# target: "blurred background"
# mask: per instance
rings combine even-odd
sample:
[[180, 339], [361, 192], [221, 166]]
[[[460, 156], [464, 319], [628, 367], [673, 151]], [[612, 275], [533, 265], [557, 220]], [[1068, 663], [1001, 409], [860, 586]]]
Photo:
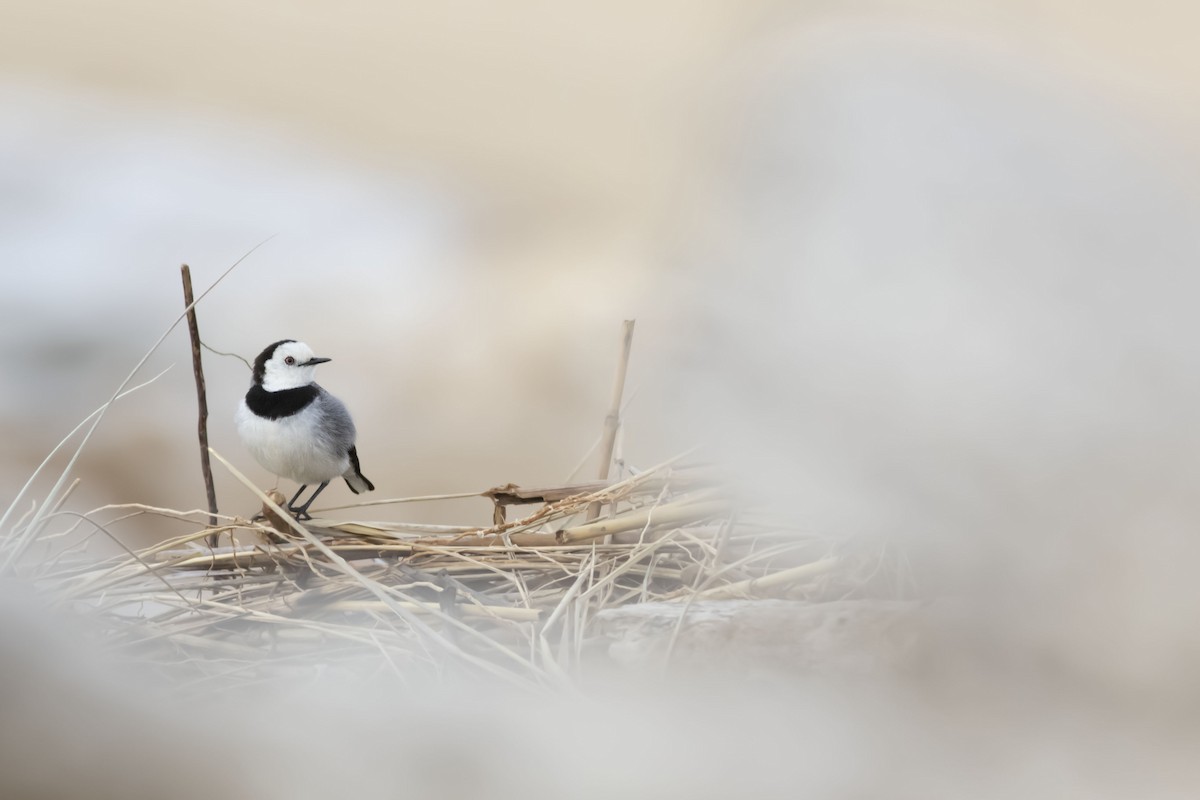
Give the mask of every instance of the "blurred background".
[[[105, 399], [182, 308], [178, 264], [190, 263], [199, 292], [251, 247], [273, 235], [198, 306], [205, 342], [249, 359], [276, 338], [301, 338], [332, 360], [318, 375], [356, 414], [364, 471], [388, 497], [562, 481], [601, 433], [622, 319], [637, 318], [622, 455], [645, 467], [700, 442], [757, 493], [812, 529], [901, 542], [929, 598], [951, 593], [965, 603], [967, 623], [930, 648], [929, 663], [963, 667], [954, 704], [928, 703], [922, 679], [876, 705], [789, 694], [820, 721], [774, 731], [784, 741], [836, 750], [814, 773], [780, 768], [778, 788], [803, 779], [831, 796], [862, 796], [901, 777], [928, 794], [956, 795], [1002, 763], [1020, 765], [980, 796], [1185, 796], [1199, 775], [1182, 755], [1196, 739], [1200, 638], [1194, 629], [1200, 326], [1195, 319], [1200, 63], [1193, 36], [1199, 11], [1184, 2], [541, 3], [148, 3], [0, 3], [0, 427], [5, 443], [0, 482], [10, 497], [59, 438]], [[146, 368], [171, 372], [114, 409], [84, 454], [75, 509], [127, 502], [202, 508], [187, 331], [178, 329]], [[273, 481], [239, 448], [230, 418], [249, 377], [241, 362], [206, 354], [213, 445], [266, 487]], [[466, 524], [490, 519], [486, 502], [398, 507], [368, 516]], [[877, 775], [855, 769], [908, 724], [924, 731]], [[257, 505], [217, 468], [222, 511], [249, 514]], [[961, 760], [942, 776], [937, 755], [948, 745]], [[693, 716], [665, 711], [665, 725], [691, 730]], [[735, 788], [708, 774], [692, 793]], [[140, 541], [179, 532], [128, 526]], [[497, 710], [474, 730], [501, 727]], [[324, 503], [350, 501], [341, 486]]]

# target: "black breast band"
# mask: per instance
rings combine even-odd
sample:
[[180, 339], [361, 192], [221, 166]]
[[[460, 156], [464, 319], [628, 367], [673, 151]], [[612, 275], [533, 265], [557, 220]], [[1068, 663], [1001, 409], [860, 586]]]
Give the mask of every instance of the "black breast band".
[[318, 388], [313, 385], [277, 391], [268, 391], [258, 384], [252, 386], [245, 398], [248, 408], [258, 416], [270, 419], [277, 419], [293, 415], [307, 407], [318, 395]]

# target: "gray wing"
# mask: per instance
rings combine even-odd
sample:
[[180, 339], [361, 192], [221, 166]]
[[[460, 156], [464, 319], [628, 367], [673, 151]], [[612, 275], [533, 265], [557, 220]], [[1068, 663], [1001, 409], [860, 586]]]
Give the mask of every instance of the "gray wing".
[[333, 395], [318, 386], [319, 392], [316, 402], [322, 420], [321, 435], [332, 451], [345, 456], [354, 445], [356, 438], [356, 430], [350, 414], [343, 403]]

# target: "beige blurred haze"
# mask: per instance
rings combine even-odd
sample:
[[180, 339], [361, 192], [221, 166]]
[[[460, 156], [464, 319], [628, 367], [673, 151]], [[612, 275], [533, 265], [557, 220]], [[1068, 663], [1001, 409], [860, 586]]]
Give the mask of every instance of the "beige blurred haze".
[[[408, 776], [415, 794], [730, 797], [1194, 797], [1200, 784], [1197, 538], [1200, 420], [1198, 184], [1200, 161], [1200, 9], [1182, 2], [512, 3], [0, 2], [0, 337], [7, 356], [0, 368], [0, 485], [10, 497], [54, 443], [107, 396], [179, 311], [178, 263], [189, 261], [201, 288], [257, 243], [273, 236], [198, 307], [205, 341], [248, 357], [279, 337], [301, 338], [332, 360], [318, 375], [356, 414], [364, 471], [387, 498], [563, 480], [601, 432], [622, 319], [638, 318], [621, 455], [641, 468], [697, 445], [739, 477], [743, 490], [810, 530], [897, 546], [909, 558], [921, 598], [955, 608], [922, 645], [916, 673], [829, 686], [795, 673], [766, 686], [623, 684], [541, 705], [485, 691], [364, 697], [348, 687], [280, 687], [233, 736], [237, 749], [299, 764], [276, 782], [251, 758], [194, 778], [196, 789], [258, 797], [393, 796]], [[59, 667], [92, 657], [45, 617], [12, 613], [7, 654], [23, 713], [76, 757], [114, 728], [138, 748], [104, 753], [97, 783], [124, 797], [151, 797], [196, 763], [166, 753], [140, 786], [123, 782], [159, 744], [150, 729], [219, 760], [228, 710], [199, 712], [194, 731], [114, 678]], [[81, 460], [74, 510], [130, 501], [184, 509], [202, 506], [186, 338], [178, 329], [146, 368], [171, 372], [112, 411]], [[230, 418], [249, 377], [239, 362], [207, 355], [213, 445], [266, 487], [272, 480], [239, 449]], [[485, 523], [486, 503], [372, 509], [372, 518]], [[71, 780], [30, 756], [10, 785], [70, 797]], [[249, 513], [255, 505], [229, 476], [218, 476], [223, 511]], [[36, 710], [63, 690], [91, 698], [47, 722]], [[330, 752], [356, 766], [353, 783], [337, 783], [320, 769]], [[181, 532], [134, 523], [121, 531], [138, 542]], [[9, 722], [4, 735], [29, 746], [24, 726]], [[543, 760], [530, 778], [528, 741]], [[321, 500], [350, 501], [340, 486]]]

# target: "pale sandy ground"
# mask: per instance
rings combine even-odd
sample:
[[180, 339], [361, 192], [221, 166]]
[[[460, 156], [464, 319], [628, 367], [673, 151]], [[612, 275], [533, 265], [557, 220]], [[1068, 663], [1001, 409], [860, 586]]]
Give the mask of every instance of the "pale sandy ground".
[[[341, 686], [291, 687], [202, 712], [136, 694], [123, 677], [76, 667], [87, 659], [53, 619], [6, 604], [6, 713], [1, 778], [10, 796], [189, 796], [467, 795], [931, 797], [1193, 797], [1197, 786], [1196, 483], [1196, 135], [1200, 127], [1194, 9], [1181, 3], [865, 3], [851, 13], [829, 4], [438, 5], [420, 9], [387, 4], [195, 5], [47, 3], [0, 6], [3, 340], [4, 486], [15, 486], [58, 436], [102, 399], [173, 315], [176, 263], [188, 259], [206, 281], [258, 240], [279, 233], [201, 308], [206, 339], [248, 355], [279, 335], [301, 336], [335, 359], [321, 378], [350, 401], [364, 433], [364, 462], [395, 496], [562, 478], [599, 432], [620, 318], [639, 317], [625, 453], [635, 463], [652, 463], [700, 440], [807, 525], [828, 532], [892, 537], [908, 549], [925, 594], [955, 596], [955, 615], [934, 621], [913, 669], [846, 686], [788, 673], [768, 690], [617, 683], [586, 698], [543, 702], [450, 686], [415, 696]], [[191, 448], [191, 387], [178, 334], [155, 365], [179, 364], [161, 383], [116, 413], [88, 451], [77, 508], [133, 499], [181, 507], [200, 504]], [[246, 377], [238, 363], [210, 359], [214, 409], [234, 404]], [[214, 410], [214, 445], [238, 454], [227, 420]], [[486, 517], [486, 507], [390, 513]]]

